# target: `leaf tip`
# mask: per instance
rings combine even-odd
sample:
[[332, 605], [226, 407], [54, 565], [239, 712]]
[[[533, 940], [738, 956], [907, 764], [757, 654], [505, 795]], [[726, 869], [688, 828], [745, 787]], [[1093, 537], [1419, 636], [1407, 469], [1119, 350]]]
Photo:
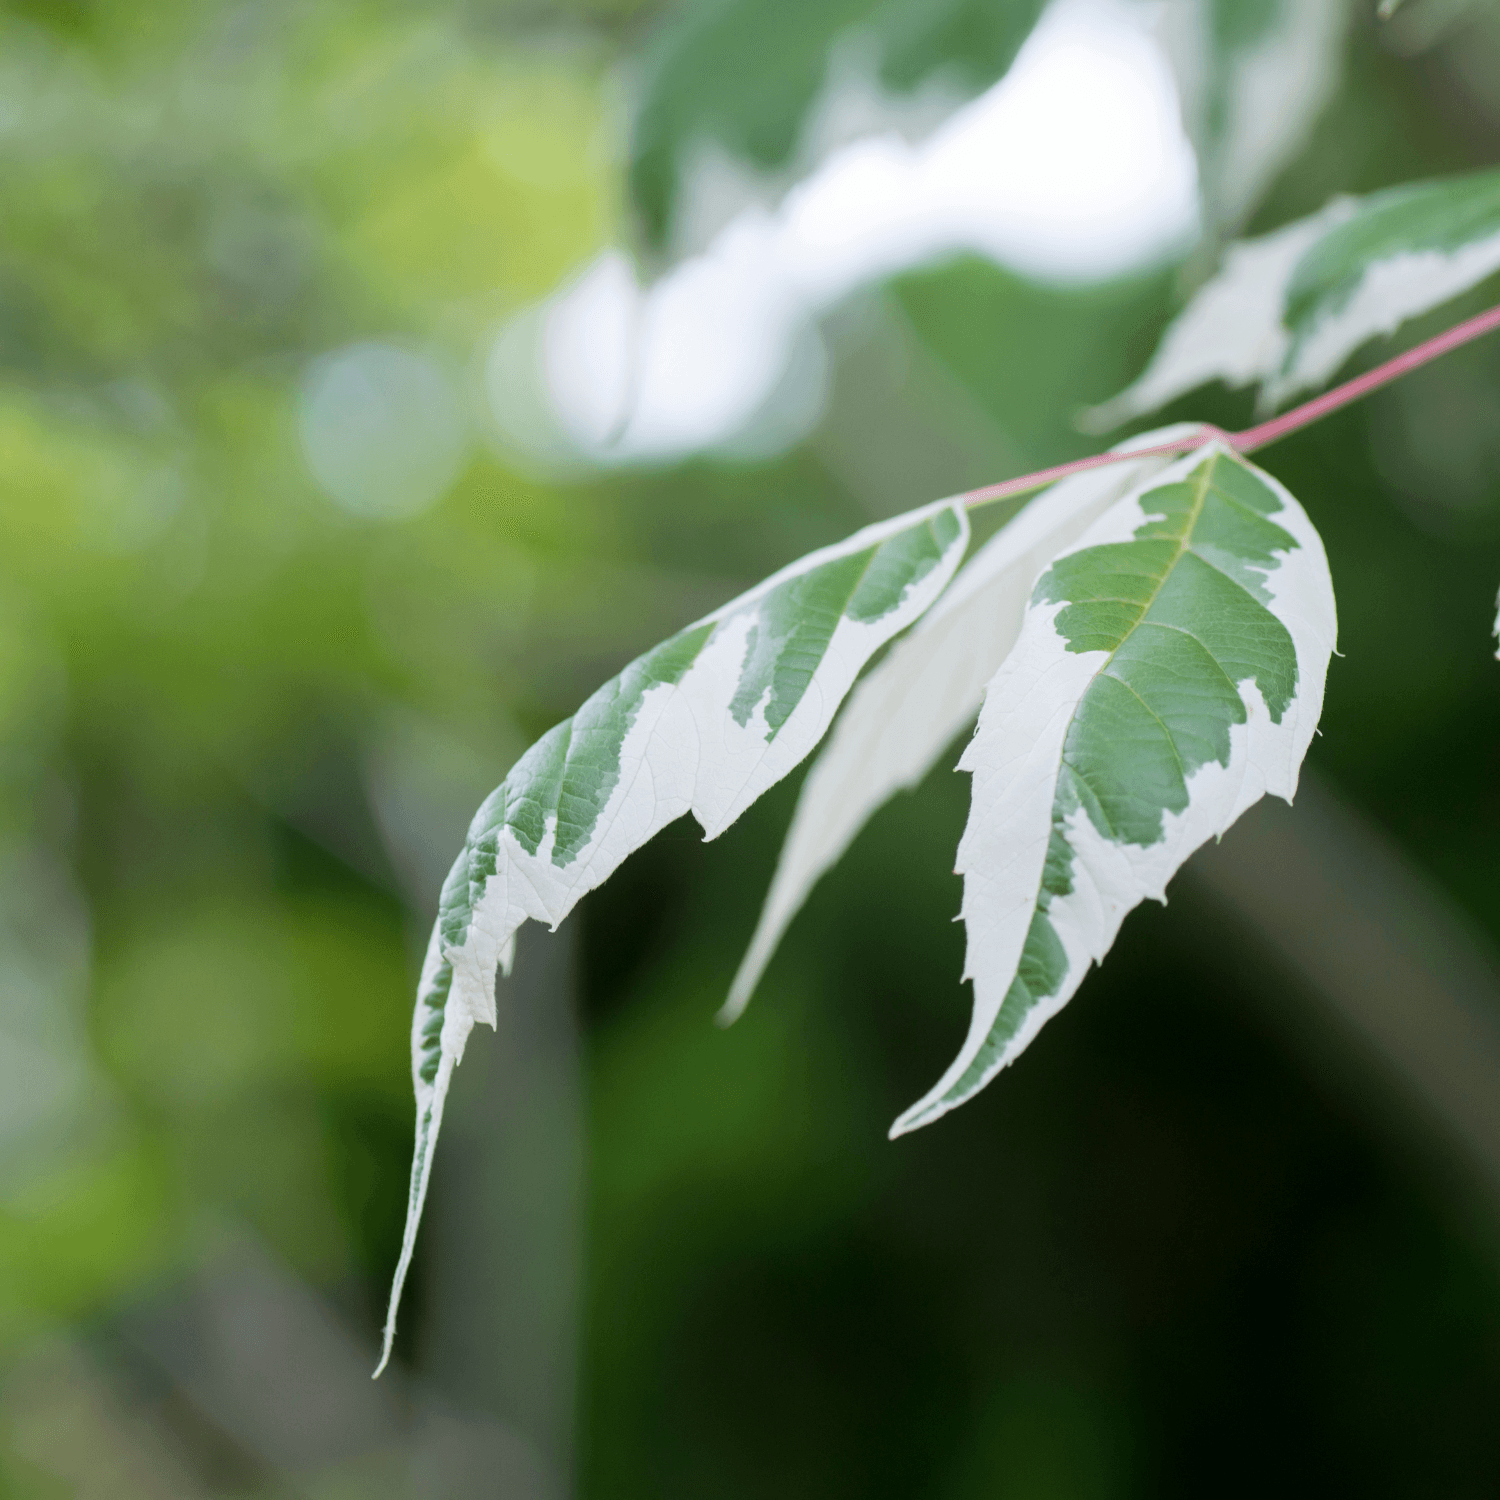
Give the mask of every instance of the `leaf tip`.
[[1090, 436], [1101, 436], [1118, 427], [1132, 414], [1122, 395], [1094, 406], [1079, 407], [1073, 415], [1073, 426], [1078, 432]]
[[404, 1279], [404, 1268], [398, 1270], [397, 1278], [382, 1335], [382, 1342], [380, 1358], [371, 1376], [372, 1381], [378, 1380], [389, 1364], [393, 1350], [396, 1327], [396, 1312], [402, 1283]]
[[893, 1122], [888, 1131], [888, 1139], [892, 1141], [921, 1129], [942, 1116], [952, 1105], [940, 1099], [933, 1099], [930, 1094], [908, 1108]]

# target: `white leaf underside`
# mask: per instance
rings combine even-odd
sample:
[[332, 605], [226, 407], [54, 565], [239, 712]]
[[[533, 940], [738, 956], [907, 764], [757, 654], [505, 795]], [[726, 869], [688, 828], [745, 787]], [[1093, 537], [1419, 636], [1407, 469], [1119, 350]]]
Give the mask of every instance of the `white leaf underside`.
[[[1027, 600], [1039, 573], [1108, 507], [1171, 460], [1155, 457], [1074, 475], [1038, 495], [965, 563], [942, 598], [855, 688], [803, 786], [759, 921], [718, 1020], [727, 1025], [743, 1012], [787, 928], [820, 877], [838, 861], [868, 819], [898, 791], [916, 787], [979, 709], [987, 684], [1017, 641]], [[1116, 451], [1149, 447], [1194, 433], [1194, 424], [1179, 424], [1133, 437]]]
[[[557, 925], [587, 891], [601, 884], [633, 850], [689, 811], [713, 839], [815, 748], [861, 669], [879, 647], [919, 618], [941, 594], [959, 565], [969, 538], [967, 514], [960, 500], [944, 500], [864, 530], [793, 564], [641, 658], [524, 756], [478, 814], [447, 882], [420, 982], [412, 1035], [417, 1132], [403, 1245], [393, 1283], [379, 1374], [390, 1355], [400, 1294], [411, 1260], [448, 1088], [475, 1022], [495, 1025], [496, 972], [509, 971], [517, 929], [529, 919]], [[801, 646], [803, 619], [769, 613], [787, 590], [839, 566], [864, 569], [852, 575], [854, 591], [843, 603], [808, 596], [808, 618], [823, 612], [818, 650]], [[548, 777], [546, 748], [569, 756], [592, 735], [603, 751], [604, 771], [580, 753], [578, 773], [559, 772], [534, 848], [527, 848], [512, 815]], [[863, 589], [883, 579], [889, 602], [859, 614], [853, 607]], [[671, 680], [659, 680], [651, 663], [680, 644]], [[748, 702], [744, 686], [784, 667], [789, 671]], [[922, 544], [910, 557], [888, 555], [912, 537]], [[609, 718], [612, 705], [629, 700], [629, 714]], [[771, 722], [779, 692], [790, 700]], [[601, 804], [579, 811], [591, 792]]]
[[[1160, 837], [1142, 844], [1106, 839], [1081, 805], [1057, 826], [1071, 856], [1071, 891], [1043, 906], [1061, 948], [1061, 976], [1051, 993], [1039, 994], [1001, 1046], [991, 1042], [998, 1016], [1016, 980], [1054, 846], [1053, 835], [1065, 749], [1078, 705], [1113, 653], [1072, 649], [1054, 624], [1067, 605], [1041, 599], [1048, 571], [1027, 611], [1019, 641], [987, 689], [976, 733], [959, 764], [974, 775], [970, 818], [959, 848], [957, 868], [964, 878], [962, 914], [969, 935], [965, 974], [975, 984], [970, 1029], [956, 1060], [927, 1094], [895, 1121], [893, 1137], [929, 1123], [967, 1099], [1018, 1056], [1110, 947], [1125, 915], [1146, 896], [1164, 902], [1166, 883], [1195, 848], [1224, 830], [1267, 791], [1291, 801], [1301, 762], [1319, 720], [1326, 669], [1336, 633], [1333, 593], [1320, 539], [1298, 503], [1275, 481], [1237, 460], [1271, 490], [1282, 506], [1271, 519], [1296, 542], [1263, 576], [1270, 609], [1295, 645], [1296, 691], [1276, 723], [1255, 678], [1237, 683], [1244, 721], [1231, 726], [1226, 762], [1208, 758], [1186, 779], [1187, 806], [1161, 818]], [[1062, 558], [1133, 539], [1149, 520], [1141, 497], [1191, 475], [1209, 454], [1230, 462], [1227, 450], [1214, 443], [1184, 459], [1116, 503]]]

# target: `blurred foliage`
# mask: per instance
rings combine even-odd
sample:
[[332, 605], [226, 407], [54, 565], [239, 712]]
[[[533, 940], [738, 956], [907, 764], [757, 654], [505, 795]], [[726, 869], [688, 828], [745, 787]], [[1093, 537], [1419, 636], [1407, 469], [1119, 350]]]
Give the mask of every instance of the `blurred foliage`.
[[[488, 439], [478, 369], [490, 329], [624, 233], [625, 148], [615, 61], [654, 21], [626, 4], [31, 3], [0, 27], [0, 1315], [0, 1491], [9, 1494], [493, 1494], [510, 1450], [499, 1435], [472, 1472], [443, 1433], [514, 1418], [426, 1330], [468, 1321], [481, 1365], [506, 1358], [509, 1284], [462, 1227], [424, 1242], [387, 1443], [420, 1428], [422, 1463], [394, 1471], [275, 1442], [242, 1415], [302, 1366], [289, 1340], [313, 1315], [265, 1321], [214, 1357], [233, 1394], [217, 1406], [176, 1334], [230, 1232], [251, 1243], [370, 1352], [404, 1207], [410, 1130], [407, 1009], [439, 875], [476, 802], [528, 742], [637, 651], [794, 556], [894, 507], [859, 487], [856, 460], [898, 440], [908, 502], [1086, 451], [1070, 419], [1139, 368], [1175, 295], [1167, 271], [1096, 289], [1039, 288], [975, 260], [915, 271], [833, 321], [833, 404], [819, 433], [785, 458], [565, 479], [526, 472]], [[1317, 1035], [1319, 1005], [1195, 887], [1131, 919], [1109, 963], [1010, 1074], [952, 1120], [892, 1147], [884, 1127], [946, 1064], [966, 1013], [952, 856], [968, 788], [945, 771], [882, 814], [800, 919], [749, 1016], [727, 1035], [708, 1025], [749, 930], [796, 788], [781, 788], [716, 846], [674, 827], [578, 913], [587, 1164], [577, 1487], [593, 1496], [1052, 1496], [1490, 1493], [1500, 1481], [1491, 1422], [1500, 1391], [1500, 1253], [1492, 1202], [1378, 1072]], [[1500, 561], [1499, 349], [1479, 345], [1284, 445], [1273, 464], [1323, 529], [1339, 593], [1342, 635], [1315, 761], [1489, 937], [1500, 939], [1500, 711], [1486, 633]], [[1478, 41], [1398, 58], [1361, 26], [1342, 95], [1261, 213], [1261, 228], [1350, 190], [1490, 161], [1500, 125], [1465, 70]], [[457, 478], [432, 508], [407, 518], [351, 514], [313, 482], [299, 435], [319, 360], [378, 342], [422, 354], [456, 395], [466, 434]], [[1213, 390], [1171, 414], [1242, 424], [1245, 402]], [[483, 1061], [459, 1071], [453, 1130], [482, 1103]], [[444, 1313], [444, 1274], [478, 1260], [475, 1299]], [[440, 1203], [473, 1188], [457, 1148], [434, 1178]]]
[[806, 141], [815, 101], [825, 86], [830, 50], [856, 29], [872, 55], [868, 61], [882, 85], [905, 95], [926, 86], [975, 94], [1005, 74], [1042, 10], [1042, 0], [775, 0], [712, 0], [680, 8], [655, 36], [644, 63], [644, 79], [632, 132], [629, 183], [646, 241], [659, 246], [668, 238], [684, 169], [692, 153], [712, 144], [737, 162], [765, 171], [787, 167]]
[[[504, 765], [521, 733], [554, 713], [555, 692], [519, 645], [586, 588], [604, 612], [642, 591], [607, 506], [582, 493], [560, 515], [556, 498], [475, 450], [444, 506], [418, 523], [371, 527], [339, 512], [309, 481], [296, 440], [299, 383], [311, 355], [374, 334], [417, 340], [463, 367], [478, 330], [594, 252], [614, 223], [597, 45], [581, 34], [530, 48], [488, 40], [461, 17], [397, 6], [22, 7], [3, 21], [6, 175], [0, 190], [0, 526], [3, 530], [4, 843], [7, 885], [31, 908], [16, 937], [34, 994], [10, 985], [3, 1025], [18, 1050], [6, 1065], [15, 1127], [6, 1140], [1, 1328], [18, 1336], [49, 1317], [76, 1317], [179, 1262], [206, 1207], [243, 1214], [319, 1280], [385, 1270], [387, 1243], [362, 1235], [363, 1195], [399, 1200], [399, 1175], [345, 1179], [342, 1118], [380, 1117], [393, 1144], [405, 1131], [409, 955], [396, 879], [371, 832], [364, 762], [390, 722], [432, 715], [474, 757]], [[69, 1074], [75, 1102], [61, 1117], [41, 1068]], [[88, 1010], [73, 1030], [44, 1011], [84, 999]], [[579, 649], [615, 650], [603, 621]], [[70, 923], [73, 950], [53, 955]]]

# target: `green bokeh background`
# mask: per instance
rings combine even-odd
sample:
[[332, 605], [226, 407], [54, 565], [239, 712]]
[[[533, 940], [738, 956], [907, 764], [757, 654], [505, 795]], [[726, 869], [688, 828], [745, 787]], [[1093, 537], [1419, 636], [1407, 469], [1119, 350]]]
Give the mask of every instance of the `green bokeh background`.
[[[958, 1115], [893, 1146], [884, 1129], [949, 1061], [967, 1018], [953, 861], [968, 786], [944, 768], [882, 813], [799, 918], [749, 1015], [727, 1034], [709, 1024], [747, 937], [795, 796], [795, 776], [713, 846], [675, 825], [551, 937], [528, 932], [503, 1035], [476, 1034], [458, 1080], [392, 1379], [367, 1385], [401, 1226], [410, 1140], [409, 1003], [441, 873], [472, 808], [526, 745], [634, 654], [795, 556], [908, 503], [1089, 451], [1072, 418], [1137, 372], [1184, 285], [1171, 266], [1099, 288], [1046, 288], [967, 258], [862, 293], [828, 319], [832, 405], [813, 437], [786, 456], [562, 478], [528, 469], [485, 431], [482, 352], [497, 326], [634, 228], [624, 197], [627, 67], [660, 17], [628, 3], [39, 1], [0, 8], [0, 1495], [30, 1496], [985, 1497], [1494, 1494], [1500, 1486], [1500, 1159], [1444, 1122], [1441, 1082], [1416, 1089], [1190, 870], [1168, 907], [1135, 913], [1106, 965], [1012, 1071]], [[1500, 674], [1487, 639], [1500, 567], [1500, 346], [1474, 346], [1267, 454], [1326, 537], [1343, 627], [1312, 773], [1482, 958], [1500, 930]], [[1500, 40], [1481, 13], [1420, 54], [1401, 55], [1361, 10], [1342, 91], [1251, 227], [1273, 227], [1328, 196], [1493, 162], [1500, 153]], [[314, 360], [371, 339], [424, 350], [446, 368], [473, 421], [462, 471], [434, 506], [405, 520], [354, 517], [318, 489], [301, 454], [298, 405]], [[1166, 414], [1245, 426], [1250, 401], [1214, 389]], [[1402, 332], [1407, 341], [1457, 318], [1459, 303]]]

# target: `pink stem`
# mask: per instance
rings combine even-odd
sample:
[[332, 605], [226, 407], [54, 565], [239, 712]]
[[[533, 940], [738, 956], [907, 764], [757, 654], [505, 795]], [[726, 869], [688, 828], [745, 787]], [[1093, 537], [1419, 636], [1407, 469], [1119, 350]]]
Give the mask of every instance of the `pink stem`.
[[1195, 434], [1154, 446], [1126, 452], [1111, 452], [1088, 457], [966, 492], [961, 497], [968, 508], [1038, 489], [1073, 474], [1139, 457], [1175, 454], [1188, 451], [1216, 436], [1240, 453], [1250, 453], [1304, 427], [1446, 353], [1500, 327], [1500, 304], [1459, 324], [1289, 412], [1236, 434], [1203, 423]]
[[1251, 452], [1309, 424], [1452, 350], [1465, 344], [1500, 326], [1500, 306], [1496, 306], [1428, 339], [1414, 348], [1383, 363], [1364, 374], [1286, 413], [1233, 436], [1231, 440], [1239, 452]]

